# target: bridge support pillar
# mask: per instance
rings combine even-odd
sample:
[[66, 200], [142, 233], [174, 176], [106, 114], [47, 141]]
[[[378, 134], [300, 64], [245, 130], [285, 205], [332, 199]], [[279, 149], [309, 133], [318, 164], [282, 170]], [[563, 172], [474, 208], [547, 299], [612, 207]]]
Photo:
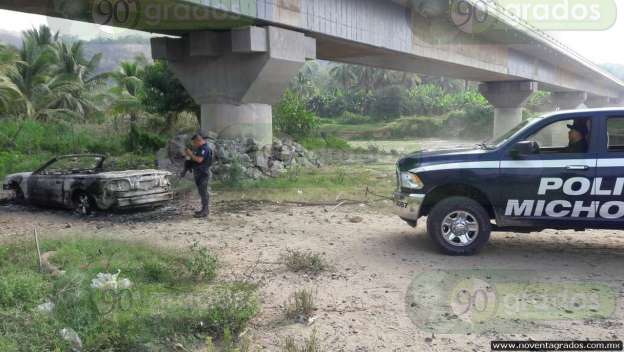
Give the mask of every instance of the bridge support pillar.
[[537, 82], [529, 81], [497, 81], [483, 83], [478, 87], [481, 93], [494, 107], [494, 127], [493, 136], [497, 137], [502, 135], [517, 125], [522, 121], [522, 116], [523, 108], [529, 98], [537, 89]]
[[223, 32], [192, 32], [181, 39], [173, 38], [152, 38], [152, 55], [154, 59], [167, 60], [172, 70], [197, 103], [201, 105], [201, 126], [203, 131], [212, 131], [218, 133], [221, 138], [254, 138], [262, 145], [272, 144], [272, 104], [277, 103], [290, 81], [302, 67], [307, 59], [314, 59], [316, 55], [316, 40], [298, 32], [271, 26], [267, 27], [250, 27]]
[[611, 104], [610, 98], [602, 96], [589, 96], [587, 100], [586, 105], [591, 108], [601, 108], [610, 106]]
[[610, 101], [610, 106], [617, 107], [624, 107], [624, 98], [622, 97], [618, 97], [620, 98], [611, 98]]
[[558, 110], [571, 110], [583, 108], [588, 96], [586, 92], [576, 91], [566, 91], [564, 92], [553, 92], [551, 96], [554, 104]]

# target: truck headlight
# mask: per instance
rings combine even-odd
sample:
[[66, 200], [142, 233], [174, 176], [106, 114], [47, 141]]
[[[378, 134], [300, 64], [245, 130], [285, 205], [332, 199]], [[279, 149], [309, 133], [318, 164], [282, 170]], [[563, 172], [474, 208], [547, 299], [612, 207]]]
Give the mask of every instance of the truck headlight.
[[115, 180], [110, 182], [106, 185], [106, 189], [111, 192], [126, 192], [130, 191], [132, 187], [131, 186], [130, 182], [126, 180]]
[[403, 188], [410, 189], [415, 189], [419, 190], [425, 187], [422, 181], [419, 177], [419, 176], [410, 172], [401, 172], [400, 175], [401, 185]]

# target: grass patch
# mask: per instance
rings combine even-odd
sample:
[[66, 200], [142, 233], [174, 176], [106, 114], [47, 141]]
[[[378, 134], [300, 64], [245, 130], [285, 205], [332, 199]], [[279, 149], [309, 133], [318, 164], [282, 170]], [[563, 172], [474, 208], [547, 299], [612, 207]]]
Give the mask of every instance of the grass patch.
[[288, 319], [295, 319], [303, 321], [313, 316], [313, 314], [316, 310], [315, 299], [313, 291], [305, 289], [301, 289], [296, 291], [285, 304], [285, 314]]
[[216, 182], [212, 188], [219, 193], [219, 198], [226, 201], [231, 200], [266, 200], [276, 202], [334, 202], [338, 199], [367, 200], [365, 193], [367, 187], [376, 193], [387, 195], [391, 194], [395, 186], [394, 165], [390, 163], [341, 166], [329, 166], [321, 168], [307, 169], [293, 169], [281, 177], [254, 181], [250, 180], [244, 181], [237, 187], [230, 187], [225, 184]]
[[293, 250], [289, 249], [286, 253], [282, 255], [282, 259], [288, 269], [294, 272], [305, 272], [313, 274], [318, 274], [328, 269], [330, 267], [319, 253], [299, 251], [300, 250]]
[[[237, 335], [260, 310], [256, 287], [245, 283], [215, 283], [217, 260], [207, 249], [195, 245], [188, 251], [169, 251], [144, 245], [113, 241], [78, 239], [58, 241], [44, 241], [41, 246], [44, 252], [55, 251], [52, 261], [67, 273], [57, 278], [39, 272], [34, 244], [20, 242], [4, 246], [0, 252], [0, 351], [70, 351], [69, 343], [62, 339], [59, 332], [66, 327], [76, 331], [82, 342], [84, 351], [144, 351], [162, 348], [169, 350], [175, 342], [190, 346], [203, 344], [208, 336], [221, 339], [227, 334]], [[119, 273], [119, 280], [128, 279], [132, 283], [129, 288], [99, 289], [92, 286], [93, 280], [100, 273]], [[36, 306], [49, 301], [55, 305], [51, 313], [40, 312]]]
[[444, 127], [449, 114], [439, 116], [406, 116], [392, 121], [355, 124], [349, 123], [334, 122], [321, 125], [320, 131], [329, 135], [334, 135], [339, 138], [351, 140], [390, 139], [400, 139], [418, 137], [428, 137], [443, 136], [445, 131]]
[[318, 331], [314, 330], [311, 336], [307, 338], [300, 344], [298, 344], [294, 337], [291, 336], [284, 339], [283, 344], [282, 342], [281, 352], [320, 352], [325, 351], [321, 344], [317, 336], [317, 332]]
[[331, 135], [323, 138], [306, 138], [300, 141], [300, 143], [305, 149], [310, 150], [317, 150], [330, 149], [347, 151], [352, 149], [347, 140]]

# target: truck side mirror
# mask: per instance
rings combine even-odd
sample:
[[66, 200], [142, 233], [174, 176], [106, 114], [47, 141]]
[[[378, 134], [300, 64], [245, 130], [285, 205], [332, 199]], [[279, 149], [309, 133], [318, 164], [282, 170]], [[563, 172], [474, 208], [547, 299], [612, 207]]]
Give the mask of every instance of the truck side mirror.
[[510, 156], [515, 159], [518, 159], [526, 155], [539, 154], [539, 144], [534, 141], [521, 141], [512, 147], [510, 151]]

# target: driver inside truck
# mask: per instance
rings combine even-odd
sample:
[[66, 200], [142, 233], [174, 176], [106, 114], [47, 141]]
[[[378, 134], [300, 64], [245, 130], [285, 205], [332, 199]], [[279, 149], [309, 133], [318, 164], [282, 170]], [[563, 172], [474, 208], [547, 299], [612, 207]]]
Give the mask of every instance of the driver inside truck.
[[580, 120], [575, 120], [573, 124], [567, 126], [569, 129], [568, 137], [569, 139], [569, 144], [565, 151], [568, 153], [588, 153], [588, 143], [587, 139], [589, 134], [589, 129], [588, 129], [586, 121]]

